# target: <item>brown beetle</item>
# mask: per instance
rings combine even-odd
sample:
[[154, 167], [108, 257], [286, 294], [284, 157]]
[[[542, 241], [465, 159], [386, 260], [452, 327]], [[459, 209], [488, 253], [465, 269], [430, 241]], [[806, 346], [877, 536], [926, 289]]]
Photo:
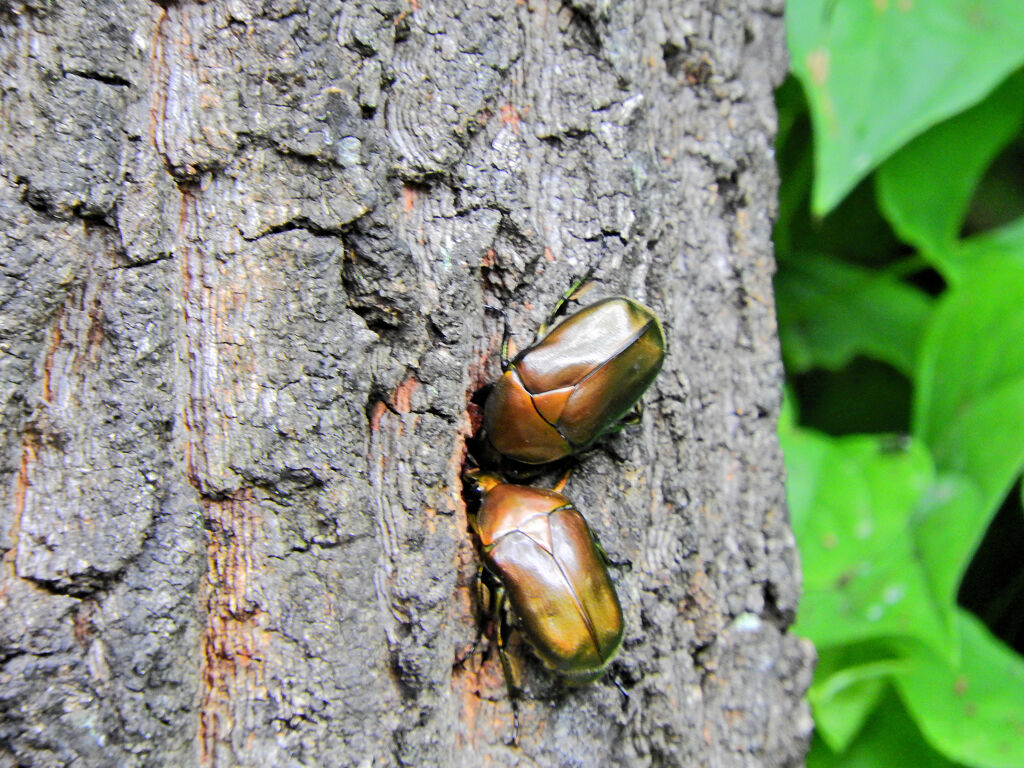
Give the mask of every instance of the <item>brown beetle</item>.
[[497, 476], [474, 470], [465, 475], [483, 497], [472, 525], [479, 538], [484, 565], [499, 583], [495, 606], [499, 653], [510, 692], [513, 686], [501, 631], [502, 611], [508, 607], [528, 642], [546, 666], [576, 683], [592, 682], [603, 673], [620, 648], [624, 629], [622, 610], [606, 567], [606, 557], [579, 511], [560, 492], [504, 483]]
[[521, 462], [535, 464], [553, 461], [583, 450], [615, 425], [631, 410], [660, 371], [665, 351], [664, 333], [656, 316], [647, 308], [627, 297], [613, 297], [596, 302], [563, 321], [536, 343], [519, 353], [511, 362], [489, 396], [484, 409], [484, 426], [489, 441], [499, 453]]

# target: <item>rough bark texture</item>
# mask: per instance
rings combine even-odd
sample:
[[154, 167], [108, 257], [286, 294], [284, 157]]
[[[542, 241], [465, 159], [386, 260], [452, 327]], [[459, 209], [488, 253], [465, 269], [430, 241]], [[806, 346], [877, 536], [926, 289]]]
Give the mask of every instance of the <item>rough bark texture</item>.
[[[812, 649], [788, 633], [800, 582], [775, 431], [781, 376], [773, 309], [770, 222], [775, 205], [773, 88], [785, 71], [780, 0], [573, 0], [418, 0], [370, 3], [279, 0], [157, 4], [143, 0], [0, 2], [3, 132], [0, 143], [0, 384], [3, 388], [0, 527], [0, 766], [763, 766], [800, 764], [811, 726], [805, 703]], [[616, 674], [630, 694], [625, 699], [608, 680], [573, 689], [554, 679], [522, 645], [514, 647], [524, 690], [521, 749], [504, 745], [512, 723], [499, 666], [477, 616], [476, 567], [459, 479], [479, 387], [497, 374], [502, 317], [484, 307], [505, 307], [522, 346], [569, 281], [594, 267], [592, 298], [624, 292], [649, 304], [663, 317], [670, 347], [666, 367], [647, 396], [643, 421], [584, 456], [567, 489], [611, 552], [628, 625]]]

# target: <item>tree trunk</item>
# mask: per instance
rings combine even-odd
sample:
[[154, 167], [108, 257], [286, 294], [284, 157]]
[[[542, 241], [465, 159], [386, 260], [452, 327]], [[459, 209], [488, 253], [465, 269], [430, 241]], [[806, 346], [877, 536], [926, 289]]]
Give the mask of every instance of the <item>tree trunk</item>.
[[[773, 89], [785, 71], [780, 0], [664, 0], [304, 2], [227, 0], [160, 5], [142, 0], [8, 1], [0, 6], [3, 132], [0, 159], [3, 499], [0, 509], [0, 766], [720, 766], [800, 764], [812, 725], [802, 695], [809, 681], [812, 648], [788, 633], [800, 587], [775, 428], [782, 382], [772, 299], [770, 230], [776, 195]], [[642, 420], [583, 456], [566, 489], [610, 551], [628, 628], [615, 667], [597, 684], [571, 688], [551, 675], [522, 642], [511, 646], [523, 690], [521, 747], [506, 746], [513, 717], [475, 587], [478, 567], [460, 478], [477, 407], [471, 396], [498, 374], [503, 307], [522, 348], [572, 278], [594, 269], [588, 298], [627, 293], [661, 315], [669, 344], [666, 365], [647, 396]]]

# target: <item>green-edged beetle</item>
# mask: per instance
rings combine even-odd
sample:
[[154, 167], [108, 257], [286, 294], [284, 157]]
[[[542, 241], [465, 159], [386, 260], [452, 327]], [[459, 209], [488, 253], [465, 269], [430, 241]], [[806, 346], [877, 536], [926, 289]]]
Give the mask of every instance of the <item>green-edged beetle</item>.
[[472, 525], [479, 538], [484, 567], [499, 582], [495, 604], [498, 647], [507, 686], [511, 696], [514, 686], [501, 630], [504, 609], [509, 608], [521, 632], [546, 666], [574, 683], [588, 683], [600, 677], [618, 651], [623, 637], [624, 625], [620, 604], [606, 567], [607, 559], [584, 519], [569, 499], [557, 491], [504, 483], [495, 475], [473, 470], [465, 475], [483, 497]]
[[627, 297], [613, 297], [596, 302], [564, 320], [540, 340], [517, 355], [508, 365], [488, 397], [484, 412], [484, 426], [488, 440], [500, 454], [527, 464], [547, 463], [581, 451], [614, 426], [633, 408], [661, 369], [665, 351], [664, 333], [656, 316], [649, 309]]

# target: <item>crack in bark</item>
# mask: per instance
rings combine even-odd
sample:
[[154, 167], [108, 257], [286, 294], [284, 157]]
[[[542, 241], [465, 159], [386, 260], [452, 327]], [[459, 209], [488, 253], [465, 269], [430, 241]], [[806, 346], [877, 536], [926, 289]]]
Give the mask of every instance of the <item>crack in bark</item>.
[[254, 242], [272, 235], [296, 231], [305, 231], [315, 236], [326, 237], [339, 237], [351, 227], [347, 226], [329, 227], [320, 226], [305, 216], [297, 216], [284, 222], [268, 227], [254, 236], [242, 238], [249, 242]]
[[93, 71], [72, 70], [64, 70], [65, 77], [69, 75], [99, 82], [109, 85], [119, 87], [131, 87], [132, 83], [125, 79], [116, 75], [105, 74]]

